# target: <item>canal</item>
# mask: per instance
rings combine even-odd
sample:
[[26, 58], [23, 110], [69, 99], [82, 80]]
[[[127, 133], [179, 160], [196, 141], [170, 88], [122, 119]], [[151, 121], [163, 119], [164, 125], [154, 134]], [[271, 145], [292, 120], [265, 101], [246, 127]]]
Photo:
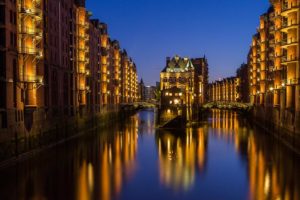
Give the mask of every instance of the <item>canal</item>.
[[250, 125], [243, 117], [232, 111], [225, 111], [215, 110], [203, 121], [198, 123], [194, 127], [181, 130], [157, 131], [155, 127], [155, 112], [148, 110], [139, 112], [118, 125], [104, 129], [91, 131], [83, 136], [51, 149], [45, 151], [39, 154], [0, 171], [0, 199], [6, 200], [15, 199], [32, 199], [36, 200], [53, 199], [72, 199], [127, 200], [192, 199], [275, 199], [296, 200], [300, 199], [300, 158], [271, 136]]

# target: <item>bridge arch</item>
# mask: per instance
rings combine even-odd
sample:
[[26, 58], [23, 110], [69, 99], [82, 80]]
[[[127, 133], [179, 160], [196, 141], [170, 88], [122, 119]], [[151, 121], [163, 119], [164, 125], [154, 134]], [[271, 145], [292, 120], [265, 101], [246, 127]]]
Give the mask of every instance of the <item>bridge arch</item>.
[[231, 109], [246, 110], [246, 111], [250, 110], [253, 106], [253, 105], [249, 103], [235, 102], [216, 101], [212, 102], [209, 102], [203, 105], [203, 108], [210, 109], [214, 108], [223, 109]]

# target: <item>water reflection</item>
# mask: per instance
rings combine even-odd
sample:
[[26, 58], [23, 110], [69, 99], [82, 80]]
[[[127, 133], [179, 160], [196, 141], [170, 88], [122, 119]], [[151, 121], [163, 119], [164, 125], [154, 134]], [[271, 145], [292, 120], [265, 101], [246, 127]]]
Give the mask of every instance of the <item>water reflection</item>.
[[[177, 191], [188, 191], [193, 188], [197, 178], [199, 179], [198, 183], [205, 184], [206, 181], [201, 174], [205, 174], [212, 179], [216, 179], [210, 172], [211, 168], [215, 168], [208, 158], [221, 158], [221, 156], [213, 153], [208, 153], [209, 146], [218, 141], [225, 142], [234, 149], [235, 159], [239, 160], [246, 165], [245, 172], [248, 182], [248, 194], [244, 194], [246, 199], [276, 199], [293, 200], [300, 199], [299, 193], [300, 187], [300, 168], [299, 157], [292, 153], [288, 149], [275, 139], [257, 129], [252, 128], [246, 120], [236, 112], [221, 110], [213, 110], [208, 120], [208, 124], [204, 123], [199, 127], [189, 128], [182, 132], [174, 131], [170, 130], [166, 131], [158, 131], [156, 134], [156, 142], [158, 150], [159, 162], [159, 176], [161, 184], [168, 188], [171, 188]], [[229, 156], [224, 162], [231, 163], [235, 163], [232, 159], [232, 152], [225, 148], [225, 156]], [[226, 184], [234, 184], [221, 179], [223, 177], [217, 177], [221, 183]], [[219, 162], [219, 168], [226, 166]], [[242, 175], [237, 172], [236, 176]]]
[[140, 111], [137, 115], [139, 125], [140, 123], [139, 130], [139, 134], [142, 135], [146, 134], [151, 135], [153, 135], [155, 132], [156, 125], [155, 122], [154, 111], [156, 114], [157, 110], [152, 109], [151, 111], [150, 109], [148, 110]]
[[207, 119], [194, 127], [181, 130], [155, 131], [154, 111], [142, 111], [123, 122], [104, 130], [98, 130], [43, 153], [26, 161], [22, 161], [17, 165], [0, 171], [0, 199], [8, 200], [13, 199], [43, 199], [93, 199], [110, 200], [171, 199], [247, 199], [259, 200], [264, 199], [273, 200], [300, 200], [300, 158], [275, 139], [250, 125], [244, 117], [235, 112], [227, 111], [213, 110]]
[[[76, 199], [80, 200], [93, 199], [110, 200], [119, 196], [124, 184], [132, 178], [136, 169], [136, 158], [138, 147], [138, 116], [134, 116], [124, 122], [124, 124], [113, 127], [107, 130], [101, 130], [100, 135], [97, 130], [84, 137], [69, 142], [65, 145], [52, 150], [51, 152], [45, 152], [33, 159], [20, 163], [20, 165], [1, 171], [1, 180], [7, 180], [6, 182], [0, 181], [0, 199], [63, 199]], [[11, 192], [16, 190], [18, 192]]]
[[[98, 158], [99, 166], [97, 169], [100, 174], [96, 177], [99, 181], [99, 191], [95, 190], [100, 194], [95, 194], [103, 200], [108, 200], [120, 194], [124, 181], [132, 177], [136, 168], [136, 156], [138, 144], [137, 145], [138, 133], [138, 119], [136, 115], [135, 117], [131, 118], [131, 122], [122, 127], [117, 130], [117, 134], [107, 134], [106, 137], [101, 136], [98, 149], [99, 153]], [[91, 199], [92, 197], [94, 185], [93, 165], [89, 164], [87, 168], [84, 161], [79, 174], [78, 183], [80, 187], [79, 192], [78, 199]]]
[[300, 199], [299, 191], [300, 189], [300, 176], [299, 159], [293, 157], [293, 155], [288, 151], [278, 147], [277, 145], [269, 145], [265, 142], [271, 138], [264, 136], [259, 139], [255, 137], [253, 133], [251, 133], [248, 140], [248, 150], [247, 154], [248, 158], [248, 169], [250, 188], [249, 199], [273, 199], [296, 200]]
[[231, 143], [233, 143], [238, 154], [241, 155], [244, 160], [247, 160], [247, 172], [249, 184], [249, 190], [248, 199], [273, 199], [296, 200], [300, 199], [299, 193], [300, 189], [300, 168], [299, 157], [289, 150], [278, 141], [271, 136], [258, 129], [253, 128], [240, 116], [236, 113], [230, 111], [212, 110], [211, 126], [213, 129], [212, 133]]
[[177, 132], [161, 131], [157, 132], [156, 137], [159, 156], [159, 166], [160, 180], [162, 184], [172, 188], [176, 190], [182, 189], [187, 190], [194, 184], [196, 175], [197, 172], [202, 173], [205, 167], [207, 143], [207, 131], [203, 128], [194, 129], [192, 128], [187, 128], [185, 132]]

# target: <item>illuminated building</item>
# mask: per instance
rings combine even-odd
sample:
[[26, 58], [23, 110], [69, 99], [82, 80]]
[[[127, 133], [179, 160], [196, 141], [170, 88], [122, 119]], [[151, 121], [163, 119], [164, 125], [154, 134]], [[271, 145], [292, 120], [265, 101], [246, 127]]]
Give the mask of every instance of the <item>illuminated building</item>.
[[[44, 58], [44, 46], [43, 42], [44, 38], [43, 31], [44, 27], [43, 22], [44, 13], [43, 12], [44, 3], [40, 1], [24, 0], [22, 1], [17, 1], [17, 18], [18, 32], [17, 37], [18, 59], [18, 66], [15, 70], [16, 82], [19, 94], [18, 95], [21, 101], [17, 107], [23, 110], [24, 124], [26, 128], [32, 128], [32, 123], [37, 120], [34, 114], [38, 112], [38, 109], [44, 106], [43, 91], [40, 87], [43, 85], [44, 73], [43, 56]], [[16, 88], [14, 92], [16, 95]]]
[[299, 19], [300, 9], [298, 0], [272, 0], [270, 9], [260, 17], [260, 25], [255, 35], [253, 36], [251, 48], [248, 57], [248, 63], [250, 72], [249, 76], [250, 86], [250, 102], [256, 106], [255, 112], [255, 116], [262, 120], [269, 121], [281, 130], [287, 130], [291, 132], [300, 132], [300, 95], [299, 55]]
[[208, 101], [208, 75], [209, 71], [208, 68], [208, 64], [206, 59], [205, 57], [203, 58], [195, 58], [191, 59], [191, 61], [193, 64], [197, 72], [198, 73], [200, 74], [199, 81], [199, 92], [201, 95], [199, 99], [200, 103], [202, 104]]
[[[18, 76], [18, 60], [17, 35], [17, 10], [16, 3], [9, 1], [0, 1], [0, 92], [1, 96], [0, 101], [0, 130], [8, 134], [7, 129], [9, 127], [13, 127], [22, 124], [23, 120], [24, 109], [24, 105], [21, 94], [22, 90], [17, 84]], [[15, 129], [10, 129], [12, 134]]]
[[156, 96], [156, 94], [155, 96], [156, 86], [145, 86], [145, 100], [148, 101], [155, 100]]
[[126, 50], [123, 50], [121, 53], [121, 88], [121, 95], [122, 103], [131, 103], [136, 102], [139, 98], [139, 93], [137, 71], [136, 66], [132, 59], [127, 54]]
[[[115, 40], [111, 41], [107, 29], [107, 25], [95, 19], [90, 19], [91, 13], [85, 9], [85, 0], [46, 1], [38, 0], [2, 1], [0, 3], [0, 91], [1, 95], [0, 102], [0, 132], [6, 134], [0, 141], [11, 145], [12, 138], [26, 143], [30, 140], [45, 132], [50, 134], [59, 130], [72, 129], [78, 125], [85, 126], [77, 119], [89, 120], [100, 115], [105, 115], [111, 111], [117, 112], [121, 102], [128, 103], [137, 101], [138, 95], [137, 70], [133, 60], [120, 48], [119, 42]], [[36, 148], [37, 142], [33, 145], [20, 145], [20, 148]], [[61, 134], [57, 139], [61, 139], [65, 136]], [[26, 149], [20, 149], [20, 151], [26, 151]]]
[[141, 79], [139, 85], [139, 98], [141, 101], [145, 101], [146, 97], [145, 85], [143, 81], [143, 79]]
[[89, 27], [89, 17], [85, 7], [79, 6], [77, 7], [76, 12], [76, 47], [77, 53], [76, 51], [77, 59], [76, 57], [77, 77], [76, 76], [77, 87], [78, 105], [81, 113], [82, 109], [86, 108], [87, 102], [87, 96], [89, 92], [90, 94], [90, 86], [87, 81], [87, 76], [90, 76], [89, 61], [89, 31], [88, 33]]
[[129, 62], [129, 67], [127, 75], [129, 89], [127, 90], [129, 91], [128, 103], [132, 103], [138, 100], [138, 79], [136, 66], [132, 59], [130, 59]]
[[[205, 89], [206, 87], [205, 82], [207, 79], [207, 69], [208, 67], [206, 58], [193, 59], [191, 60], [188, 58], [182, 58], [178, 56], [173, 57], [175, 58], [167, 58], [166, 66], [160, 74], [161, 105], [166, 105], [185, 105], [183, 106], [199, 105], [203, 104], [205, 100]], [[194, 60], [195, 66], [193, 63]]]
[[108, 71], [108, 55], [109, 38], [107, 29], [107, 25], [103, 23], [102, 22], [100, 26], [101, 28], [101, 38], [100, 42], [101, 52], [101, 99], [102, 97], [101, 104], [105, 107], [108, 103], [108, 77], [107, 77], [109, 72]]
[[112, 41], [112, 65], [113, 67], [111, 72], [111, 76], [112, 92], [111, 90], [112, 101], [114, 105], [118, 105], [120, 103], [121, 97], [121, 52], [119, 44], [119, 42], [115, 40], [116, 41]]
[[222, 80], [214, 82], [209, 85], [209, 91], [210, 101], [217, 101], [232, 102], [236, 102], [240, 101], [240, 78], [234, 77], [229, 77], [231, 78], [226, 78]]
[[236, 77], [240, 79], [239, 95], [240, 95], [239, 101], [244, 103], [248, 103], [250, 101], [249, 96], [249, 68], [247, 64], [243, 64], [237, 69], [236, 76]]
[[122, 96], [122, 103], [127, 103], [129, 102], [130, 84], [129, 80], [130, 81], [129, 77], [130, 73], [130, 59], [126, 51], [127, 50], [123, 50], [121, 56], [121, 74], [122, 82], [121, 86]]
[[[90, 37], [89, 44], [89, 60], [91, 68], [90, 71], [90, 76], [88, 76], [88, 80], [90, 87], [90, 92], [88, 95], [88, 110], [93, 113], [99, 113], [101, 110], [101, 56], [101, 50], [100, 46], [101, 38], [101, 26], [99, 20], [95, 19], [94, 19], [90, 21], [90, 26], [89, 33]], [[90, 98], [93, 97], [95, 98]]]

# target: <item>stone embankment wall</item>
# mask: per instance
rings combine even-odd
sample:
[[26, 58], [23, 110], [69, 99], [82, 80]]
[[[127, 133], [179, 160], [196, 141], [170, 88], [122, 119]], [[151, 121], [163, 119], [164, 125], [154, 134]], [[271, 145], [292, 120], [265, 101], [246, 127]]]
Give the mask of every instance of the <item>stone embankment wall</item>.
[[96, 115], [85, 115], [83, 116], [77, 115], [73, 117], [59, 117], [49, 120], [40, 112], [41, 117], [34, 117], [37, 119], [34, 123], [29, 133], [23, 126], [11, 128], [1, 132], [0, 143], [0, 167], [6, 165], [19, 158], [40, 150], [45, 149], [86, 133], [93, 129], [101, 127], [109, 126], [118, 121], [133, 114], [137, 111], [134, 109], [124, 111], [117, 109], [111, 109]]
[[295, 151], [300, 154], [300, 113], [295, 113], [295, 111], [289, 110], [280, 110], [280, 108], [254, 106], [250, 116], [256, 124], [264, 129], [269, 133], [273, 135], [278, 138], [288, 146]]

